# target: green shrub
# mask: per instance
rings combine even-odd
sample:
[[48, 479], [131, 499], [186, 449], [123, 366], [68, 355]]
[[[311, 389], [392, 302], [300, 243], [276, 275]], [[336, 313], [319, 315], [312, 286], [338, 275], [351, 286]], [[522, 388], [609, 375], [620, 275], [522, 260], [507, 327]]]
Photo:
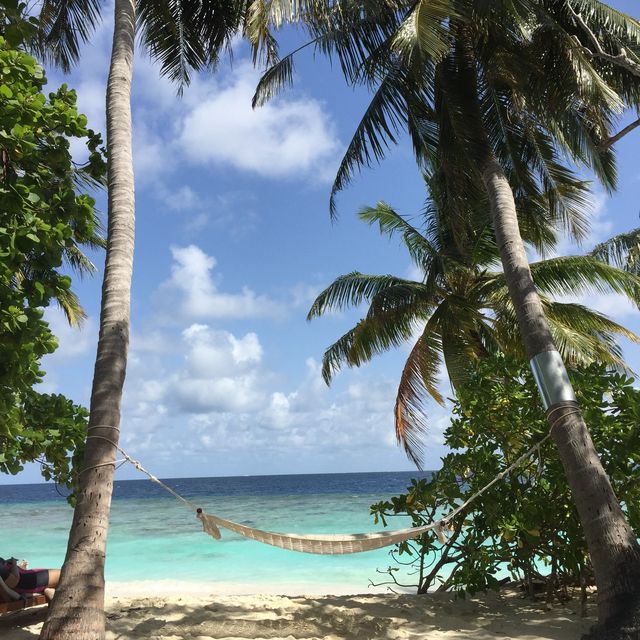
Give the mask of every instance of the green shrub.
[[[22, 19], [23, 3], [0, 2], [0, 472], [15, 474], [29, 461], [43, 461], [43, 476], [66, 485], [72, 485], [73, 455], [77, 456], [85, 435], [87, 411], [61, 395], [40, 394], [33, 390], [45, 375], [40, 366], [42, 357], [55, 351], [58, 342], [43, 317], [44, 309], [55, 301], [63, 308], [72, 323], [78, 323], [85, 315], [71, 289], [71, 280], [62, 267], [64, 263], [87, 272], [93, 267], [80, 250], [81, 246], [99, 246], [102, 240], [96, 230], [95, 199], [77, 189], [81, 183], [97, 185], [102, 181], [105, 170], [100, 137], [87, 127], [86, 117], [76, 110], [76, 93], [64, 85], [46, 96], [43, 90], [46, 83], [43, 68], [24, 49], [34, 34], [33, 20]], [[69, 146], [71, 140], [82, 140], [87, 144], [89, 159], [84, 166], [74, 165]]]
[[[451, 522], [452, 529], [444, 546], [432, 533], [399, 545], [391, 552], [396, 564], [385, 571], [391, 583], [416, 587], [419, 593], [436, 588], [470, 592], [497, 588], [505, 576], [523, 581], [531, 593], [542, 586], [550, 596], [561, 592], [569, 585], [590, 585], [591, 570], [584, 537], [554, 445], [547, 439], [536, 454], [486, 492]], [[415, 527], [436, 521], [477, 491], [547, 434], [547, 424], [539, 400], [538, 391], [527, 366], [500, 357], [480, 362], [467, 382], [458, 390], [450, 425], [444, 433], [445, 444], [453, 450], [442, 459], [442, 468], [428, 480], [413, 480], [406, 493], [371, 506], [373, 517], [387, 525], [392, 516], [409, 515]], [[629, 377], [594, 364], [570, 374], [587, 423], [606, 470], [634, 530], [640, 528], [640, 391]]]

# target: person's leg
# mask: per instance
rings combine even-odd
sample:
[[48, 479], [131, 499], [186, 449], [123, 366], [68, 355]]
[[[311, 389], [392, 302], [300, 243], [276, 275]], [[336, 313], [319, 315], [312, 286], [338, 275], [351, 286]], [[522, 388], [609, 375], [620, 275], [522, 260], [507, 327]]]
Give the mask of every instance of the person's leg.
[[43, 593], [49, 602], [54, 596], [55, 594], [55, 589], [58, 584], [60, 576], [60, 569], [48, 569], [48, 582], [47, 586], [44, 590]]
[[49, 575], [47, 587], [51, 588], [55, 588], [58, 584], [60, 576], [60, 569], [49, 569], [48, 571]]

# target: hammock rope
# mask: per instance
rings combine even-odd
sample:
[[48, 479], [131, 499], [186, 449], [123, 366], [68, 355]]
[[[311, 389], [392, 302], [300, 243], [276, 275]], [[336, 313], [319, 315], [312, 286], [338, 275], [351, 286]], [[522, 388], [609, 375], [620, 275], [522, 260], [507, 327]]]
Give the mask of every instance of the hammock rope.
[[[542, 446], [550, 437], [559, 418], [554, 421], [546, 435], [490, 481], [461, 504], [435, 522], [422, 526], [390, 531], [341, 535], [333, 534], [304, 534], [273, 532], [250, 527], [206, 513], [196, 504], [181, 495], [143, 467], [141, 463], [130, 456], [116, 443], [107, 437], [89, 434], [87, 438], [102, 439], [113, 445], [118, 452], [139, 471], [194, 511], [202, 524], [204, 532], [218, 541], [221, 537], [220, 527], [227, 529], [245, 537], [266, 544], [297, 552], [325, 555], [339, 555], [368, 551], [388, 546], [417, 537], [432, 530], [442, 544], [446, 544], [447, 540], [446, 532], [450, 521], [494, 485], [518, 467]], [[579, 412], [574, 403], [566, 403], [565, 407], [569, 405], [573, 410], [560, 417]], [[110, 427], [109, 425], [93, 425], [89, 430]], [[82, 472], [100, 466], [117, 463], [113, 462], [85, 468]]]

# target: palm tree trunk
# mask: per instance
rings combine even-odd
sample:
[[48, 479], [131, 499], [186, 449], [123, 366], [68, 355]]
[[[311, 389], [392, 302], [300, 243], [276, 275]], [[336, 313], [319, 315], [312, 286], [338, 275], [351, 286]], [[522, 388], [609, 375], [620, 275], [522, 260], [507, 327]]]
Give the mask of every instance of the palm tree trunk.
[[[599, 458], [577, 404], [573, 402], [553, 402], [553, 396], [546, 415], [553, 429], [551, 435], [557, 447], [584, 530], [595, 574], [598, 591], [599, 623], [609, 626], [619, 625], [621, 620], [640, 604], [640, 546], [626, 519]], [[503, 169], [491, 151], [487, 150], [481, 173], [490, 201], [496, 238], [509, 291], [517, 316], [523, 341], [529, 358], [533, 359], [542, 354], [552, 354], [556, 367], [556, 381], [559, 387], [572, 392], [562, 362], [557, 354], [541, 302], [533, 281], [519, 230], [513, 193]]]
[[125, 377], [129, 336], [130, 297], [134, 244], [134, 222], [135, 218], [130, 96], [133, 67], [135, 31], [135, 0], [116, 0], [113, 45], [107, 92], [108, 205], [108, 238], [101, 304], [100, 331], [91, 398], [89, 430], [81, 474], [79, 491], [59, 586], [52, 602], [40, 638], [47, 640], [98, 640], [105, 637], [104, 596], [104, 566], [115, 457], [114, 443], [118, 442], [122, 391]]

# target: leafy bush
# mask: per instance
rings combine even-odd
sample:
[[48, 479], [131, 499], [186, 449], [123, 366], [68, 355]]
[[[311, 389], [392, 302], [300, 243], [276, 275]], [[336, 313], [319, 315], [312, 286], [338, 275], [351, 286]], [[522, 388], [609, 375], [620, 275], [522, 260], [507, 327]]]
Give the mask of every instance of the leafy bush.
[[[587, 586], [592, 580], [586, 544], [555, 447], [548, 439], [536, 454], [476, 500], [452, 521], [447, 543], [441, 544], [432, 533], [398, 545], [391, 553], [397, 564], [386, 569], [390, 583], [416, 586], [419, 593], [435, 588], [472, 592], [497, 588], [506, 571], [515, 579], [522, 580], [531, 593], [542, 585], [550, 597], [571, 585]], [[450, 426], [444, 433], [445, 442], [453, 451], [442, 459], [442, 468], [428, 480], [413, 480], [406, 493], [371, 506], [374, 519], [386, 523], [396, 515], [410, 516], [415, 527], [436, 521], [485, 485], [547, 434], [547, 425], [534, 382], [527, 366], [499, 357], [480, 362], [466, 383], [458, 390]], [[640, 389], [633, 386], [633, 379], [598, 364], [570, 372], [576, 393], [605, 468], [634, 530], [640, 528]]]
[[[34, 58], [23, 50], [33, 34], [34, 24], [20, 16], [24, 6], [15, 2], [1, 2], [0, 7], [0, 472], [16, 474], [24, 462], [45, 459], [44, 476], [67, 485], [71, 483], [73, 465], [71, 455], [84, 440], [87, 411], [62, 396], [35, 393], [33, 386], [42, 381], [41, 358], [57, 349], [57, 342], [43, 316], [43, 309], [55, 300], [64, 310], [72, 323], [78, 323], [84, 314], [71, 288], [71, 278], [61, 269], [63, 262], [87, 271], [92, 267], [78, 247], [82, 245], [96, 246], [101, 242], [96, 230], [95, 200], [77, 189], [80, 183], [100, 183], [106, 166], [100, 149], [101, 138], [87, 127], [86, 117], [77, 112], [75, 92], [64, 86], [46, 96], [43, 92], [46, 80], [43, 70]], [[80, 168], [72, 162], [70, 147], [71, 140], [85, 140], [90, 159]]]

